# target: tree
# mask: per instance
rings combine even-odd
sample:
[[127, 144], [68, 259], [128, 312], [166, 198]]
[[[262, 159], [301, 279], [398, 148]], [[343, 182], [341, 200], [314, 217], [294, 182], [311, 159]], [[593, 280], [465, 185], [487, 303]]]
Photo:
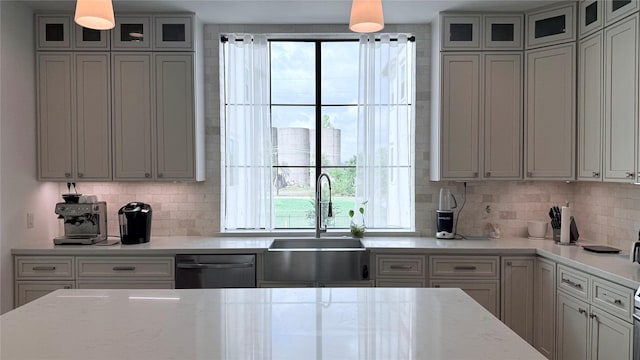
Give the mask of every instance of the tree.
[[346, 166], [354, 166], [349, 168], [333, 168], [329, 170], [329, 174], [332, 180], [332, 190], [333, 194], [341, 196], [355, 196], [356, 157], [355, 155], [345, 163]]

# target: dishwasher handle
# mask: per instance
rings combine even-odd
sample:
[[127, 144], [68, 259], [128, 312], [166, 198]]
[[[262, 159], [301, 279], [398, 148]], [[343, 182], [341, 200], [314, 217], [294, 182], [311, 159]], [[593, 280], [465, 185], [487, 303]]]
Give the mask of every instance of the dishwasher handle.
[[245, 268], [250, 268], [254, 266], [254, 262], [250, 262], [246, 263], [179, 263], [175, 266], [180, 269], [222, 269]]

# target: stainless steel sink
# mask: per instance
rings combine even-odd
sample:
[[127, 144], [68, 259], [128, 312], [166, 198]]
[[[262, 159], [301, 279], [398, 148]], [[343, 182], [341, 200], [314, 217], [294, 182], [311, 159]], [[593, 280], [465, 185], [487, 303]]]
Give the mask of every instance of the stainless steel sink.
[[267, 251], [362, 251], [366, 250], [360, 239], [342, 238], [283, 238], [281, 239], [274, 239]]
[[340, 285], [337, 283], [364, 281], [369, 280], [370, 258], [370, 253], [358, 239], [342, 238], [285, 238], [274, 240], [268, 249], [263, 255], [263, 279], [267, 281], [290, 282], [292, 286], [314, 283], [318, 286]]

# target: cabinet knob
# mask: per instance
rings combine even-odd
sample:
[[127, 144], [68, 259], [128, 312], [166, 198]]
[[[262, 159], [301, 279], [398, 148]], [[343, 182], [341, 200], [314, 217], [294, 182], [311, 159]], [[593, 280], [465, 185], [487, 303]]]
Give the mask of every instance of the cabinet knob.
[[506, 262], [507, 267], [508, 266], [512, 266], [512, 262], [511, 261], [507, 261], [509, 262]]
[[533, 177], [533, 172], [529, 172], [531, 171], [527, 172], [527, 177]]
[[82, 173], [78, 173], [78, 177], [80, 178], [84, 177], [84, 174]]
[[158, 173], [158, 177], [161, 178], [163, 178], [163, 173]]
[[618, 305], [622, 305], [622, 301], [619, 299], [615, 299], [614, 302], [614, 304]]
[[474, 172], [473, 175], [474, 178], [477, 178], [479, 174], [478, 172]]
[[595, 314], [591, 313], [589, 316], [590, 318], [595, 320], [598, 321], [598, 316]]
[[440, 288], [440, 285], [434, 285], [434, 288]]
[[65, 284], [64, 289], [71, 289], [71, 286], [67, 285], [66, 286]]
[[582, 314], [586, 314], [586, 310], [581, 308], [578, 308], [579, 313]]
[[627, 178], [631, 178], [634, 177], [634, 173], [632, 172], [626, 172], [626, 176]]
[[66, 178], [71, 178], [71, 173], [68, 173], [68, 172], [64, 174]]
[[485, 175], [485, 177], [491, 177], [491, 172], [486, 172]]
[[150, 178], [151, 176], [151, 174], [150, 173], [146, 173], [144, 174], [145, 178]]
[[594, 178], [598, 178], [600, 177], [600, 173], [595, 171], [593, 172], [592, 173], [592, 177]]

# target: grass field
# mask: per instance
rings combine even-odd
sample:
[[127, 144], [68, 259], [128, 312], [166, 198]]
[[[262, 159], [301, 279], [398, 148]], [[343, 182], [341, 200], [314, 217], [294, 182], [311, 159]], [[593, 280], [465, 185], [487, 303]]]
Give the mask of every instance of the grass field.
[[[315, 228], [315, 218], [314, 201], [310, 198], [278, 197], [275, 200], [276, 228]], [[331, 228], [349, 228], [350, 220], [347, 212], [354, 207], [354, 198], [350, 198], [333, 197], [333, 209], [334, 221], [328, 226]], [[325, 210], [327, 205], [324, 205]]]

